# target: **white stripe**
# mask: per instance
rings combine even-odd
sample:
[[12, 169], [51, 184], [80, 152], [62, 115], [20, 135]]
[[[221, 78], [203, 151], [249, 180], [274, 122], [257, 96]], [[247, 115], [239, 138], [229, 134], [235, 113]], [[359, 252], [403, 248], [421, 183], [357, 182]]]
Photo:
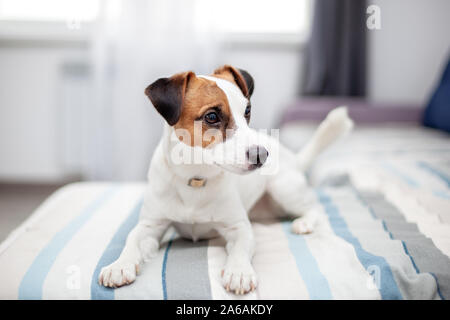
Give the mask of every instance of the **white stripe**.
[[257, 291], [259, 299], [311, 299], [306, 285], [299, 272], [296, 260], [290, 249], [288, 240], [285, 231], [280, 223], [275, 221], [270, 223], [253, 223], [253, 229], [255, 234], [256, 244], [256, 250], [253, 264], [259, 280], [259, 285]]
[[[92, 276], [99, 260], [114, 234], [121, 224], [129, 215], [136, 204], [142, 196], [144, 184], [123, 184], [119, 192], [103, 206], [98, 209], [89, 220], [73, 237], [58, 256], [49, 272], [43, 286], [43, 299], [90, 299], [91, 289], [90, 290]], [[69, 282], [76, 279], [79, 270], [79, 276], [80, 284], [79, 288], [70, 287]]]
[[322, 208], [314, 231], [311, 235], [306, 235], [305, 239], [310, 250], [316, 260], [319, 267], [322, 273], [327, 279], [333, 298], [334, 299], [380, 299], [380, 294], [376, 287], [371, 286], [372, 282], [369, 274], [359, 260], [352, 245], [334, 234], [328, 219]]

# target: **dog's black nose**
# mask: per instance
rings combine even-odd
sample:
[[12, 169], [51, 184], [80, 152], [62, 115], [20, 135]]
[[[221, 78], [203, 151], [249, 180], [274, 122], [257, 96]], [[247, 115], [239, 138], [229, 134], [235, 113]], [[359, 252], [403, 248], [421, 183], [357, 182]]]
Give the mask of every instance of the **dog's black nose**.
[[257, 168], [261, 167], [265, 162], [267, 158], [269, 153], [268, 152], [263, 146], [251, 145], [248, 149], [246, 154], [249, 161], [252, 167]]

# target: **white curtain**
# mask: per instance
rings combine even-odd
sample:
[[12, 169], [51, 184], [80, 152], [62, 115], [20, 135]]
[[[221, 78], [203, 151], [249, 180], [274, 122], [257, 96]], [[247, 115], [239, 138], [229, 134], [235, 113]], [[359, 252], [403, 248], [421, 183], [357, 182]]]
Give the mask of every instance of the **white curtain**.
[[201, 74], [208, 74], [216, 67], [219, 60], [218, 40], [217, 33], [206, 31], [211, 29], [205, 27], [206, 17], [202, 22], [201, 31], [197, 26], [198, 18], [195, 14], [195, 0], [140, 0], [114, 1], [103, 1], [100, 15], [92, 39], [92, 59], [94, 102], [88, 119], [89, 135], [86, 169], [86, 178], [93, 180], [144, 180], [152, 153], [161, 136], [163, 120], [157, 113], [144, 93], [144, 88], [158, 78], [169, 76], [177, 72], [191, 70]]

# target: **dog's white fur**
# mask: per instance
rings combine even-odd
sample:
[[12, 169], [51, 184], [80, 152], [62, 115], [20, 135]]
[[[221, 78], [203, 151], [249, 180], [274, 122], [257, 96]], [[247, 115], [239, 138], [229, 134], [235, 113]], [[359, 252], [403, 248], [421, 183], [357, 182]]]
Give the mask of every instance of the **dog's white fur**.
[[[98, 281], [105, 286], [116, 287], [131, 283], [135, 280], [141, 263], [150, 259], [157, 253], [162, 236], [170, 225], [174, 225], [178, 232], [183, 236], [194, 240], [214, 237], [220, 235], [225, 239], [228, 257], [222, 272], [222, 283], [225, 288], [240, 295], [253, 290], [257, 285], [257, 277], [251, 263], [254, 250], [254, 238], [248, 215], [249, 211], [265, 192], [268, 192], [287, 214], [296, 217], [292, 225], [292, 231], [299, 234], [312, 232], [316, 216], [316, 209], [312, 191], [309, 187], [303, 172], [317, 156], [320, 152], [341, 136], [351, 130], [353, 124], [349, 118], [345, 107], [338, 108], [330, 112], [326, 119], [322, 122], [312, 138], [299, 154], [295, 154], [267, 135], [258, 133], [249, 127], [243, 115], [248, 101], [236, 85], [228, 81], [212, 77], [204, 76], [204, 78], [214, 81], [226, 94], [237, 127], [232, 138], [225, 141], [222, 146], [224, 151], [212, 156], [209, 150], [202, 150], [212, 157], [213, 164], [175, 164], [170, 155], [175, 147], [192, 148], [172, 138], [174, 128], [166, 124], [162, 138], [153, 156], [148, 173], [148, 185], [145, 194], [139, 222], [129, 235], [122, 253], [116, 261], [102, 269]], [[247, 163], [240, 161], [229, 161], [224, 165], [222, 156], [234, 160], [242, 159], [245, 150], [245, 143], [239, 143], [244, 139], [257, 142], [269, 151], [269, 158], [278, 169], [276, 174], [261, 174], [262, 169], [250, 171]], [[200, 176], [208, 181], [203, 188], [195, 188], [187, 185], [187, 181], [194, 176]], [[234, 173], [248, 173], [242, 176]], [[277, 160], [274, 152], [279, 152]]]

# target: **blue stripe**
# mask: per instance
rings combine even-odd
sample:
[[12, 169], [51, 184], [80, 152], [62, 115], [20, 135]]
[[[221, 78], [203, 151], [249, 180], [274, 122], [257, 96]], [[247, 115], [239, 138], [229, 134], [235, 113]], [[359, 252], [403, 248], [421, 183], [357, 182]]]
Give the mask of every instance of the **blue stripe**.
[[[419, 183], [408, 175], [402, 172], [397, 168], [384, 162], [381, 166], [401, 179], [410, 186], [416, 188], [420, 187]], [[423, 162], [418, 162], [418, 166], [423, 169], [436, 176], [437, 176], [445, 182], [450, 186], [450, 178], [444, 174], [435, 169]], [[450, 199], [450, 195], [444, 191], [436, 190], [432, 190], [433, 195], [445, 199]]]
[[450, 194], [447, 194], [447, 193], [443, 191], [435, 190], [434, 192], [433, 190], [433, 195], [434, 195], [441, 198], [448, 200], [450, 200]]
[[410, 254], [407, 248], [406, 244], [402, 239], [401, 241], [405, 254], [409, 257], [412, 264], [417, 274], [421, 273], [420, 272], [420, 271], [415, 262], [413, 258]]
[[308, 290], [311, 299], [332, 299], [332, 296], [327, 279], [320, 271], [319, 267], [306, 242], [304, 236], [293, 234], [291, 231], [291, 221], [286, 221], [281, 223], [286, 235], [290, 249], [296, 260], [297, 267]]
[[417, 187], [419, 186], [418, 182], [409, 176], [405, 174], [392, 165], [387, 163], [382, 163], [381, 166], [388, 171], [392, 173], [401, 179], [406, 183], [412, 187], [418, 188]]
[[23, 278], [18, 289], [18, 299], [30, 299], [35, 300], [42, 299], [43, 284], [51, 268], [59, 254], [73, 237], [103, 204], [118, 191], [118, 187], [114, 186], [114, 187], [109, 188], [100, 195], [91, 203], [76, 217], [52, 238], [48, 244], [42, 249], [29, 268]]
[[101, 269], [117, 260], [121, 253], [125, 245], [127, 236], [136, 225], [138, 221], [140, 210], [142, 206], [142, 197], [126, 219], [120, 226], [114, 235], [97, 264], [91, 280], [91, 299], [96, 300], [114, 300], [114, 289], [105, 287], [98, 283], [98, 279]]
[[376, 256], [364, 250], [356, 237], [352, 235], [343, 217], [340, 215], [338, 207], [334, 205], [330, 197], [322, 190], [318, 190], [317, 193], [320, 201], [324, 208], [327, 215], [328, 215], [331, 226], [336, 235], [342, 238], [354, 246], [356, 255], [366, 270], [372, 266], [378, 266], [380, 269], [380, 287], [379, 289], [382, 299], [403, 299], [402, 294], [398, 288], [389, 265], [383, 257]]
[[168, 300], [167, 289], [166, 276], [167, 264], [168, 254], [174, 239], [175, 233], [171, 236], [171, 237], [167, 245], [164, 255], [162, 267], [161, 277], [162, 281], [163, 297], [164, 300]]
[[442, 180], [446, 183], [449, 188], [450, 186], [450, 177], [448, 177], [448, 176], [437, 169], [433, 167], [427, 163], [422, 161], [421, 161], [417, 163], [418, 166], [428, 172], [431, 173], [436, 176]]

